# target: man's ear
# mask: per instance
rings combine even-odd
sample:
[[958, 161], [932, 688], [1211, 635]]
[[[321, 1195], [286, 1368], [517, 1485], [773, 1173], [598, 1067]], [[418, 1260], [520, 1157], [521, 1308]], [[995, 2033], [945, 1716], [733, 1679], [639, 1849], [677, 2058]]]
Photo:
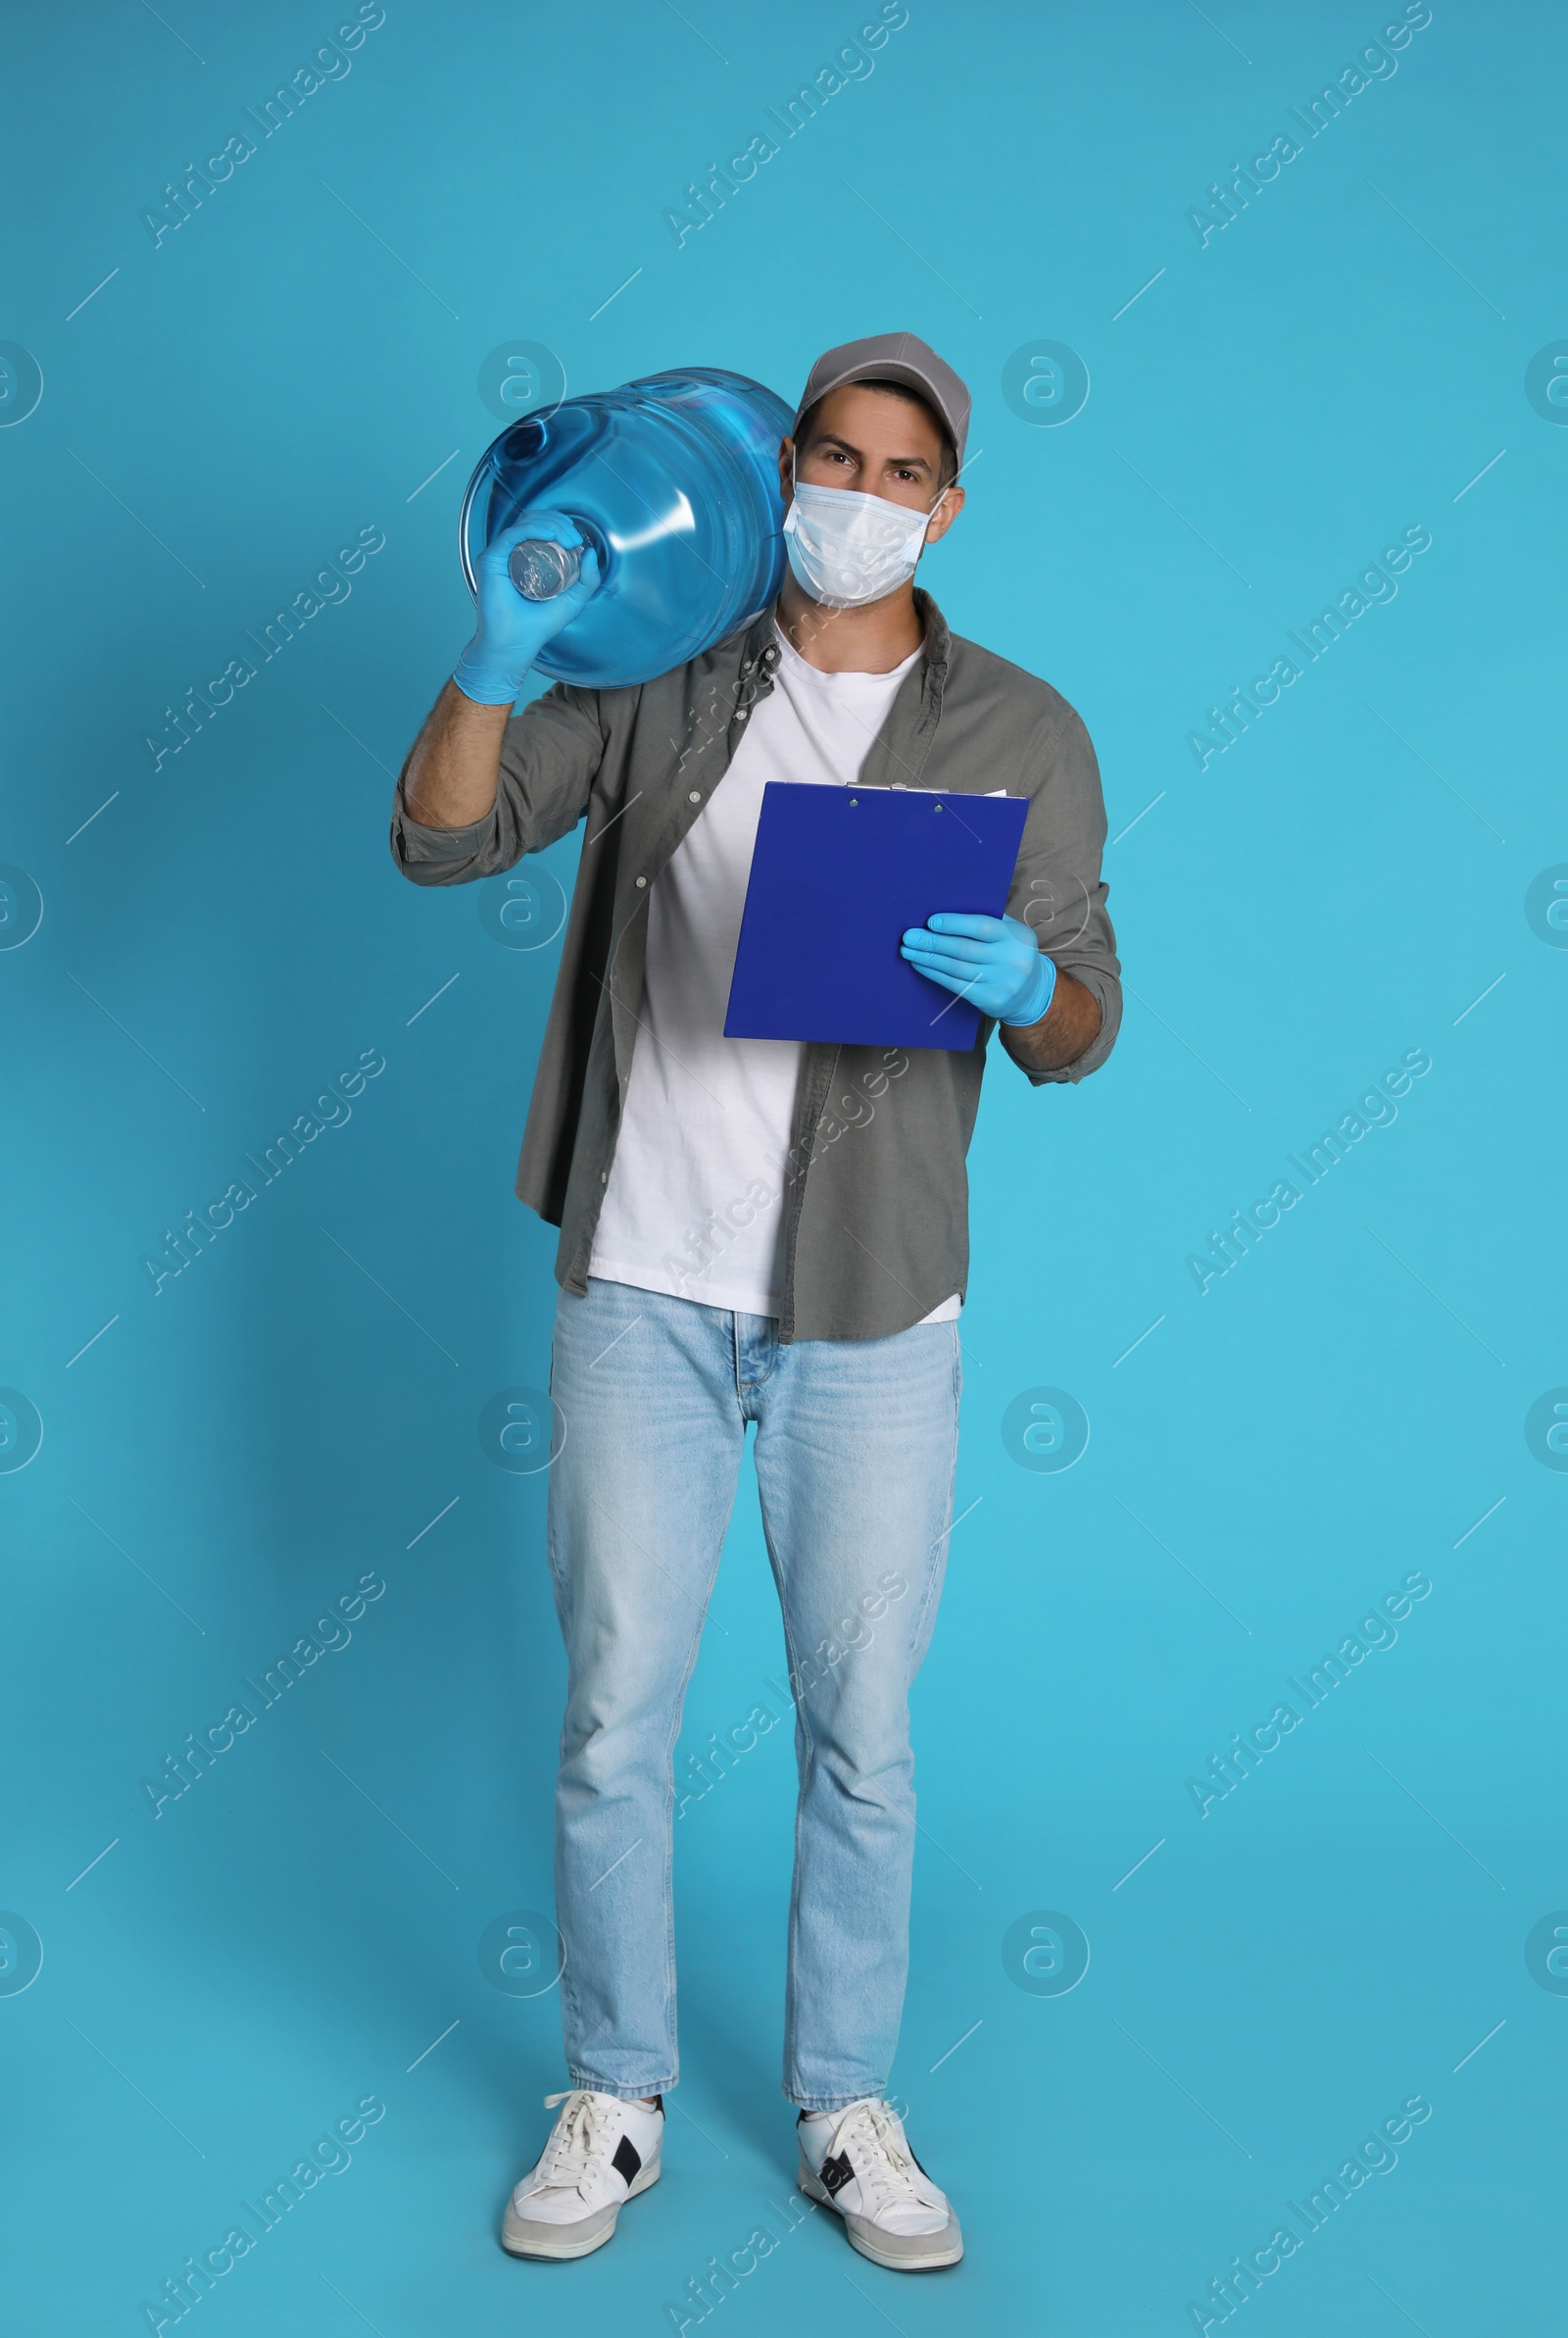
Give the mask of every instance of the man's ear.
[[948, 488], [940, 505], [927, 529], [925, 540], [927, 546], [940, 540], [954, 522], [965, 502], [965, 492], [960, 486], [955, 485]]
[[795, 443], [792, 436], [786, 436], [781, 443], [779, 453], [779, 471], [780, 490], [787, 509], [793, 497], [793, 469], [795, 450]]

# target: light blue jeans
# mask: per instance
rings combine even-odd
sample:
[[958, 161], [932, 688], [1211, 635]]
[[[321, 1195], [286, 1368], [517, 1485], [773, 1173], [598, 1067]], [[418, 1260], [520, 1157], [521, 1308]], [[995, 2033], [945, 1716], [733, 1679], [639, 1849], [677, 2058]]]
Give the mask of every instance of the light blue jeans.
[[960, 1354], [955, 1322], [920, 1325], [884, 1340], [778, 1344], [775, 1321], [593, 1278], [586, 1297], [560, 1296], [551, 1381], [566, 1436], [551, 1473], [547, 1547], [569, 1670], [557, 1796], [556, 1885], [565, 1958], [561, 1999], [570, 2082], [628, 2099], [670, 2089], [677, 2079], [672, 1887], [673, 1759], [684, 1696], [733, 1503], [748, 1421], [757, 1423], [755, 1459], [768, 1552], [782, 1609], [796, 1722], [799, 1790], [788, 1952], [783, 2091], [801, 2107], [828, 2111], [885, 2091], [904, 2003], [915, 1818], [906, 1695], [930, 1639], [945, 1567], [956, 1450]]

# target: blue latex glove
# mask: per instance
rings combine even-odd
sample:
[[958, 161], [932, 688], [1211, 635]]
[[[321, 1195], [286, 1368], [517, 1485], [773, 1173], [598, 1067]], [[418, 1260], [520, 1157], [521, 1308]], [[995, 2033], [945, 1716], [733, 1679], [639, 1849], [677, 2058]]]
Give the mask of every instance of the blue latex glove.
[[529, 601], [517, 589], [508, 572], [508, 558], [516, 544], [526, 539], [547, 539], [568, 547], [582, 547], [585, 541], [572, 522], [559, 511], [531, 510], [491, 541], [476, 562], [478, 629], [454, 670], [453, 678], [465, 695], [478, 704], [497, 705], [514, 702], [539, 652], [580, 612], [602, 581], [597, 557], [591, 546], [585, 549], [580, 575], [566, 591], [547, 601]]
[[1039, 950], [1033, 929], [1014, 918], [952, 913], [933, 914], [925, 927], [909, 928], [902, 936], [901, 955], [923, 975], [964, 997], [984, 1015], [1015, 1027], [1039, 1022], [1051, 1004], [1057, 974], [1054, 963]]

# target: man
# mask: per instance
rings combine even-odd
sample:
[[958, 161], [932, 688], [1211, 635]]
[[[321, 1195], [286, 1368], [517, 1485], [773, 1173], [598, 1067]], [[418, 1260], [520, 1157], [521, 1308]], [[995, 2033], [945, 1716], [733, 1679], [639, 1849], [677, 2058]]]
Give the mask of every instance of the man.
[[[1031, 1083], [1078, 1080], [1106, 1059], [1120, 1019], [1118, 969], [1099, 865], [1105, 827], [1096, 758], [1079, 718], [1050, 686], [951, 633], [912, 572], [960, 513], [969, 393], [924, 342], [901, 332], [834, 348], [814, 366], [779, 459], [789, 567], [777, 605], [683, 668], [642, 686], [597, 692], [560, 685], [513, 716], [531, 662], [598, 585], [594, 553], [558, 601], [524, 602], [507, 577], [506, 555], [523, 535], [581, 543], [564, 515], [530, 512], [481, 558], [478, 629], [411, 752], [393, 807], [392, 849], [411, 880], [435, 885], [491, 875], [588, 821], [569, 923], [522, 1147], [516, 1192], [561, 1231], [551, 1390], [567, 1431], [550, 1482], [548, 1546], [569, 1673], [557, 1799], [557, 1887], [569, 2088], [543, 2155], [508, 2204], [503, 2244], [521, 2257], [580, 2257], [610, 2239], [620, 2206], [659, 2177], [665, 2091], [677, 2080], [671, 1890], [672, 1752], [749, 1423], [791, 1670], [800, 1782], [787, 1988], [783, 2089], [797, 2107], [801, 2189], [840, 2214], [857, 2249], [896, 2270], [946, 2266], [963, 2253], [956, 2215], [915, 2161], [885, 2093], [906, 1986], [914, 1816], [906, 1696], [932, 1631], [950, 1532], [959, 1387], [958, 1314], [967, 1280], [966, 1156], [991, 1028]], [[936, 915], [902, 938], [910, 965], [983, 1014], [972, 1052], [725, 1040], [722, 1026], [762, 787], [768, 778], [1027, 795], [1031, 802], [1006, 917]]]

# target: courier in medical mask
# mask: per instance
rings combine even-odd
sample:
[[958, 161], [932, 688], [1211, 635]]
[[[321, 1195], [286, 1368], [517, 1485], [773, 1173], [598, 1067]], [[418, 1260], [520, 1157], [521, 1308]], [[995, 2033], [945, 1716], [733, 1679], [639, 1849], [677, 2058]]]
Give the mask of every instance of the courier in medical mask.
[[[672, 545], [731, 630], [704, 635], [651, 679], [525, 691], [539, 650], [571, 628], [514, 581], [512, 554], [581, 552], [570, 503], [546, 502], [488, 535], [476, 566], [479, 628], [414, 746], [395, 799], [391, 842], [403, 875], [421, 885], [499, 876], [585, 821], [587, 834], [515, 1189], [561, 1235], [549, 1416], [564, 1428], [549, 1469], [547, 1537], [567, 1659], [555, 1856], [565, 2075], [545, 2148], [507, 2201], [501, 2244], [519, 2260], [580, 2260], [612, 2240], [619, 2214], [658, 2219], [666, 2094], [677, 2072], [669, 1875], [673, 1832], [700, 1786], [689, 1758], [677, 1806], [669, 1768], [748, 1421], [790, 1648], [844, 1656], [794, 1671], [799, 1768], [784, 2032], [801, 2192], [890, 2278], [956, 2265], [964, 2246], [955, 2206], [915, 2157], [886, 2088], [903, 2008], [914, 1838], [907, 1693], [932, 1631], [952, 1525], [961, 1311], [969, 1285], [967, 1151], [988, 1047], [1038, 1084], [1085, 1077], [1108, 1053], [1120, 1015], [1118, 969], [1100, 870], [1106, 816], [1092, 745], [1079, 716], [1042, 679], [953, 630], [914, 573], [958, 514], [971, 398], [960, 376], [913, 332], [882, 332], [825, 351], [794, 407], [710, 369], [654, 377], [605, 395], [603, 413], [635, 414], [673, 534], [629, 513], [601, 532], [628, 586], [680, 596], [681, 568], [640, 570], [639, 552]], [[858, 919], [838, 1010], [909, 966], [930, 1044], [729, 1034], [727, 1010], [770, 789], [816, 800], [827, 908], [771, 938], [761, 973], [793, 996], [799, 963]], [[976, 911], [973, 814], [1023, 836], [1004, 915]], [[944, 836], [926, 903], [902, 895], [895, 858], [922, 817]], [[597, 424], [570, 404], [519, 427], [566, 463]], [[687, 395], [714, 418], [714, 460], [679, 488]], [[1009, 1257], [1022, 1320], [1051, 1285], [1015, 1245]], [[988, 1027], [964, 1047], [942, 1046], [956, 1000]], [[795, 901], [815, 873], [774, 857]], [[734, 508], [704, 498], [699, 482], [730, 477]], [[756, 1926], [720, 1915], [746, 1955]], [[746, 459], [718, 461], [719, 423]]]

